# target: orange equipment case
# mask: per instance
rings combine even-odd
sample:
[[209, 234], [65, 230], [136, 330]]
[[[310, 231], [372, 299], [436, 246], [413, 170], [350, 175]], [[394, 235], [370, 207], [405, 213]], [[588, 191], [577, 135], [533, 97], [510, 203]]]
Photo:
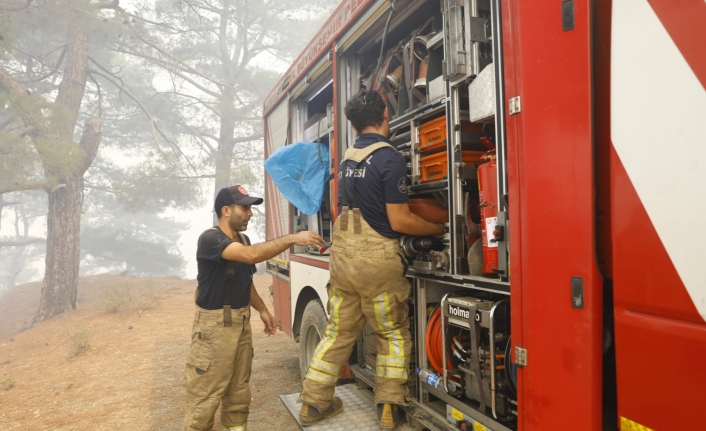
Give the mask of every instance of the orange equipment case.
[[[423, 157], [420, 159], [421, 183], [439, 181], [447, 177], [448, 173], [447, 152], [445, 151]], [[462, 161], [468, 166], [474, 166], [477, 168], [481, 163], [485, 162], [482, 158], [489, 153], [485, 151], [474, 151], [468, 150], [462, 152]]]
[[[443, 116], [430, 121], [419, 126], [420, 151], [425, 152], [429, 152], [446, 148], [447, 133], [446, 124], [446, 116]], [[461, 127], [462, 134], [472, 133], [475, 134], [481, 134], [483, 125], [467, 122], [462, 122]], [[463, 136], [461, 141], [467, 141]]]

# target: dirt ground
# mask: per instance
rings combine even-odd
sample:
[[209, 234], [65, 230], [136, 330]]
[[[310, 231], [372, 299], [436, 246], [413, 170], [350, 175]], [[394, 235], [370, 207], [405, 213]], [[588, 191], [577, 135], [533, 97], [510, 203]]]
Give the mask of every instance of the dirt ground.
[[[78, 310], [54, 318], [30, 328], [31, 319], [38, 306], [40, 283], [31, 283], [17, 287], [0, 298], [0, 430], [45, 430], [62, 431], [101, 430], [180, 430], [183, 424], [184, 398], [183, 378], [193, 316], [193, 293], [196, 281], [173, 278], [140, 279], [110, 275], [83, 277], [79, 284]], [[251, 381], [252, 397], [249, 430], [299, 430], [297, 426], [278, 396], [301, 391], [298, 361], [298, 345], [282, 332], [270, 337], [263, 334], [263, 324], [255, 312], [252, 321], [255, 355]], [[112, 313], [106, 311], [110, 293], [130, 291], [132, 310]], [[255, 278], [256, 289], [271, 309], [269, 293], [270, 276], [259, 276]], [[82, 345], [84, 351], [76, 356]]]

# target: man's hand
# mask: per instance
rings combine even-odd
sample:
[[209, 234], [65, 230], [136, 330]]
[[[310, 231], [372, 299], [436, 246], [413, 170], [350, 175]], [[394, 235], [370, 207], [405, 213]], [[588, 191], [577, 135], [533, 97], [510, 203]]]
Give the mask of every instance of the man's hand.
[[267, 310], [263, 310], [265, 311], [260, 312], [260, 316], [265, 326], [264, 331], [267, 335], [274, 335], [277, 330], [277, 326], [275, 318]]
[[310, 231], [303, 231], [293, 235], [294, 237], [295, 245], [302, 246], [316, 247], [320, 247], [324, 245], [324, 241], [322, 237], [315, 233]]

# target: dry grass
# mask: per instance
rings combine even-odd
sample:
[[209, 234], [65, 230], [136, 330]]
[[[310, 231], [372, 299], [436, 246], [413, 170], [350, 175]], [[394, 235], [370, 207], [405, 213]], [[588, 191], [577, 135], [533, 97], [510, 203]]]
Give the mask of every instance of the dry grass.
[[110, 286], [105, 290], [106, 304], [105, 309], [107, 313], [119, 313], [129, 311], [133, 299], [131, 293], [129, 286]]
[[147, 296], [137, 298], [132, 295], [132, 283], [124, 283], [111, 286], [105, 289], [105, 311], [110, 314], [115, 313], [138, 312], [151, 310], [155, 308], [159, 305], [159, 300], [152, 290], [154, 290], [151, 284], [147, 284], [148, 292]]
[[[79, 308], [36, 325], [20, 334], [15, 331], [25, 318], [31, 319], [38, 306], [41, 283], [32, 286], [36, 291], [19, 294], [24, 285], [11, 295], [15, 302], [0, 310], [0, 328], [12, 328], [0, 340], [0, 431], [39, 430], [66, 431], [94, 431], [115, 430], [138, 431], [169, 431], [183, 429], [185, 401], [184, 374], [190, 343], [194, 312], [193, 292], [196, 284], [193, 280], [155, 279], [153, 289], [160, 299], [160, 305], [151, 311], [107, 314], [105, 290], [108, 286], [131, 284], [133, 298], [147, 297], [149, 289], [144, 279], [107, 275], [83, 277], [79, 282]], [[301, 391], [298, 357], [299, 346], [280, 330], [274, 337], [265, 336], [263, 322], [254, 311], [252, 321], [253, 341], [255, 352], [251, 381], [252, 396], [248, 431], [295, 431], [300, 429], [281, 401], [279, 395]], [[91, 330], [90, 346], [84, 354], [69, 359], [73, 343], [65, 335], [82, 328]], [[268, 290], [271, 276], [254, 278], [256, 288], [269, 308]], [[8, 391], [3, 391], [2, 380], [11, 376], [15, 386]], [[213, 431], [220, 431], [218, 413]], [[172, 293], [164, 292], [170, 287], [180, 287]], [[23, 313], [6, 314], [16, 309]]]

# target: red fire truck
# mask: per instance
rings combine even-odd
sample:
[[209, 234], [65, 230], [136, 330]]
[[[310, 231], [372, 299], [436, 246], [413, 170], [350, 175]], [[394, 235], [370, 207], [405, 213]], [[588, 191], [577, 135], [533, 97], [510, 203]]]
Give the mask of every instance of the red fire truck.
[[[319, 213], [307, 216], [287, 202], [269, 177], [266, 184], [267, 239], [303, 229], [316, 230], [328, 241], [337, 213], [337, 170], [341, 158], [356, 136], [342, 112], [347, 100], [363, 88], [381, 93], [389, 106], [392, 142], [408, 161], [410, 208], [419, 215], [448, 224], [445, 238], [401, 238], [409, 264], [411, 328], [415, 342], [409, 384], [415, 399], [406, 412], [416, 423], [429, 429], [522, 430], [705, 430], [706, 374], [701, 365], [706, 355], [706, 225], [700, 218], [706, 211], [706, 7], [703, 0], [344, 0], [264, 100], [265, 157], [291, 142], [315, 142], [328, 146], [332, 173]], [[279, 327], [300, 344], [302, 376], [326, 323], [327, 251], [295, 247], [268, 263]], [[361, 335], [345, 373], [365, 386], [374, 387], [375, 345], [367, 328]], [[440, 383], [417, 377], [416, 366], [440, 376]]]

